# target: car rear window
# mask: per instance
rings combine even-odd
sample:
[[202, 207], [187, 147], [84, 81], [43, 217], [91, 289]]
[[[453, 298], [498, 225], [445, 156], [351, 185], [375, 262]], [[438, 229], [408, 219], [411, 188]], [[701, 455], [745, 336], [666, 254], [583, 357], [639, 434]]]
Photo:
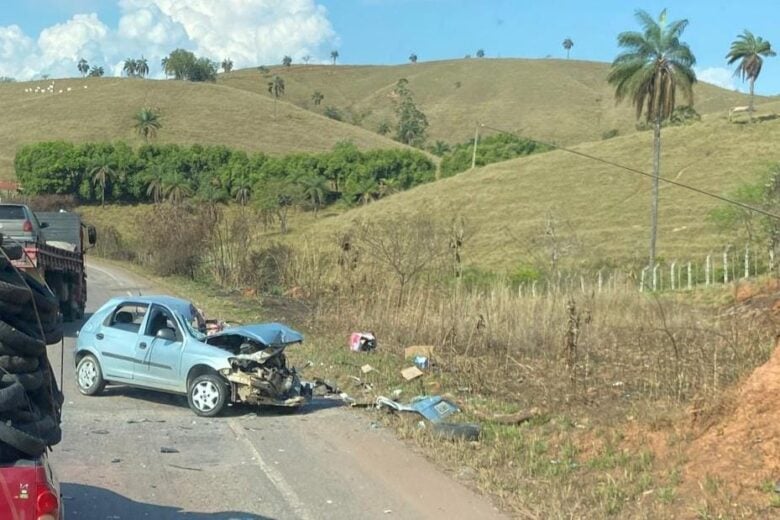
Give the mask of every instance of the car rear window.
[[0, 220], [25, 220], [26, 218], [23, 206], [16, 206], [10, 205], [8, 206], [0, 206]]

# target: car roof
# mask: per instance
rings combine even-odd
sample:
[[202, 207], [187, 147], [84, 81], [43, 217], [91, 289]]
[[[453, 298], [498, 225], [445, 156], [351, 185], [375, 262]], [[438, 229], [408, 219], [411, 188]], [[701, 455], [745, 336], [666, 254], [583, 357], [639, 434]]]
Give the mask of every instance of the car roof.
[[185, 317], [189, 317], [192, 313], [192, 304], [190, 301], [166, 295], [146, 295], [142, 296], [130, 296], [113, 298], [110, 302], [115, 305], [122, 303], [155, 304], [159, 304], [167, 307], [179, 313]]

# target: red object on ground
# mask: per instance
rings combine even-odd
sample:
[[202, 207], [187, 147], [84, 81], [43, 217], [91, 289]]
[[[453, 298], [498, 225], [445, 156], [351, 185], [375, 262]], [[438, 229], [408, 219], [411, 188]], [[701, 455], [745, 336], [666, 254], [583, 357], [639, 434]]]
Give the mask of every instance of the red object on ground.
[[374, 350], [376, 347], [376, 339], [374, 334], [370, 332], [353, 332], [350, 336], [348, 345], [351, 351], [356, 352], [364, 352]]
[[0, 519], [19, 520], [61, 520], [64, 516], [61, 500], [59, 484], [55, 477], [49, 464], [46, 454], [34, 461], [22, 459], [14, 463], [0, 465]]

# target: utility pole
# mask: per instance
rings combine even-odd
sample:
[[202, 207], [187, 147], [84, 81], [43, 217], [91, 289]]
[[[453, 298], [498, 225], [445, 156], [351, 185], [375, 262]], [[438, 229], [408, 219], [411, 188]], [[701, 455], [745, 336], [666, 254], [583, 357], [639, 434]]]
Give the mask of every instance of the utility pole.
[[476, 159], [477, 145], [479, 137], [479, 123], [475, 128], [475, 133], [473, 149], [472, 162], [471, 169], [474, 169], [476, 164]]

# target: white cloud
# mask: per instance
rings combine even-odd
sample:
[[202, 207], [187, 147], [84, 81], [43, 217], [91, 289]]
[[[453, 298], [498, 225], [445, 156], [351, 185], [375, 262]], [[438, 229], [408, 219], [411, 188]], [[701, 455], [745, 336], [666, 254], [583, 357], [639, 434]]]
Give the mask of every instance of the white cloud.
[[699, 81], [708, 83], [730, 90], [738, 90], [737, 78], [734, 77], [733, 70], [723, 67], [708, 67], [710, 68], [696, 69], [696, 74]]
[[329, 51], [339, 42], [324, 8], [311, 0], [119, 0], [120, 19], [116, 28], [107, 27], [95, 14], [77, 14], [69, 20], [44, 29], [35, 41], [15, 25], [0, 27], [0, 74], [24, 80], [47, 73], [55, 77], [76, 75], [76, 62], [81, 58], [105, 68], [107, 74], [121, 74], [121, 61], [128, 57], [147, 57], [154, 75], [160, 75], [159, 60], [178, 46], [217, 61], [230, 56], [237, 68], [266, 63], [279, 63], [283, 55], [290, 55], [296, 61], [307, 54], [325, 61]]

